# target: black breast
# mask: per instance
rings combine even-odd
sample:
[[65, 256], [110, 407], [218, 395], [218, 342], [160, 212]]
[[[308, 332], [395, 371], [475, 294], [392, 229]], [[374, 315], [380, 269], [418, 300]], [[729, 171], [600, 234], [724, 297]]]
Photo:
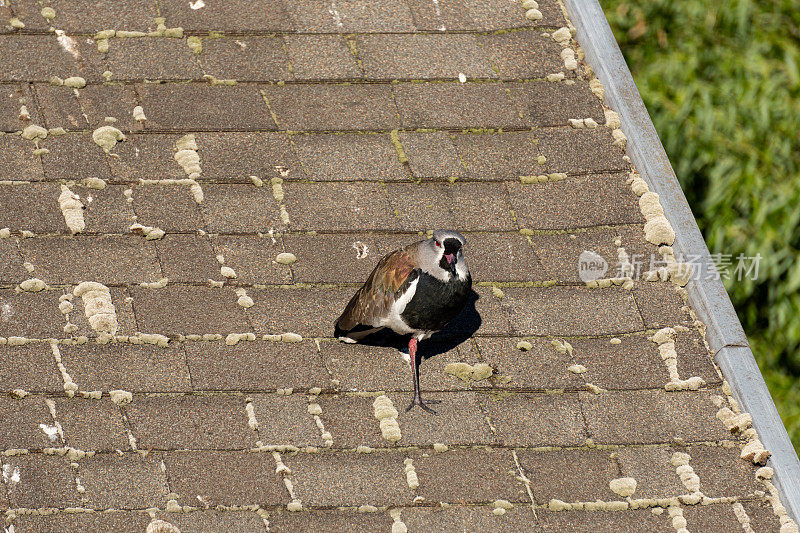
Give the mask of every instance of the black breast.
[[446, 283], [424, 272], [421, 272], [414, 296], [407, 305], [401, 316], [408, 326], [415, 329], [427, 331], [438, 331], [459, 314], [466, 303], [471, 289], [471, 277], [469, 276], [463, 281], [455, 277]]

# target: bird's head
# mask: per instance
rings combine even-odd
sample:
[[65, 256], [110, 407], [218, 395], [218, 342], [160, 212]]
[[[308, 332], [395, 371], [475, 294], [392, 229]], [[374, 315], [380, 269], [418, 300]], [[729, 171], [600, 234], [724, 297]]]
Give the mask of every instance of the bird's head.
[[436, 230], [431, 238], [424, 242], [425, 254], [429, 264], [438, 266], [443, 271], [453, 276], [457, 276], [461, 278], [466, 277], [467, 271], [462, 249], [467, 240], [459, 233], [453, 230]]

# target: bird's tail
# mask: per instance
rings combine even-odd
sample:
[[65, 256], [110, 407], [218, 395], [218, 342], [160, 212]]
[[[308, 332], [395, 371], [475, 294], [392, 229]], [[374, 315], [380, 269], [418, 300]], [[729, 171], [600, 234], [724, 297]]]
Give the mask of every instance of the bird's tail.
[[345, 342], [355, 342], [371, 334], [383, 329], [383, 327], [364, 326], [360, 324], [351, 329], [347, 330], [341, 329], [337, 323], [334, 330], [334, 337]]

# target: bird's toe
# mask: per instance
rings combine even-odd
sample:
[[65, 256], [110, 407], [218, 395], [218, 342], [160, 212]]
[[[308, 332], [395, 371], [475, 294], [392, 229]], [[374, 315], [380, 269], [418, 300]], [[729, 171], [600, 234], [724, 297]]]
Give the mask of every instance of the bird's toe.
[[428, 404], [432, 404], [434, 405], [442, 402], [438, 400], [429, 400], [424, 402], [421, 398], [417, 396], [413, 400], [411, 404], [407, 407], [406, 412], [410, 411], [414, 406], [420, 406], [423, 410], [432, 414], [438, 414], [435, 410], [429, 407]]

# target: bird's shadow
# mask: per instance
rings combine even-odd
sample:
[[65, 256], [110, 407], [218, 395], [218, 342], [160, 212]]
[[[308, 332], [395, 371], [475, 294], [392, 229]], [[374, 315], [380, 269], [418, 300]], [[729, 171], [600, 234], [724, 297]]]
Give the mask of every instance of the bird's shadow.
[[[472, 289], [464, 308], [445, 328], [433, 335], [427, 340], [419, 344], [418, 353], [422, 358], [426, 359], [451, 350], [470, 338], [481, 326], [482, 320], [475, 305], [480, 296]], [[402, 352], [408, 353], [408, 346], [409, 336], [398, 334], [388, 329], [384, 329], [358, 340], [359, 344], [395, 348]]]

